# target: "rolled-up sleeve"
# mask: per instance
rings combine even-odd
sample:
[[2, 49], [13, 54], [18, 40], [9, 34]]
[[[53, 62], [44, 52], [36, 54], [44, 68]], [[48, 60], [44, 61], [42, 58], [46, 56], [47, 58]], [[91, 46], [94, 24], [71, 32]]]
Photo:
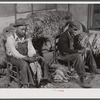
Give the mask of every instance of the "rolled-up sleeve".
[[32, 41], [30, 40], [28, 40], [28, 56], [31, 57], [35, 55], [36, 55], [36, 51], [33, 45], [32, 46]]
[[17, 58], [24, 58], [25, 56], [21, 54], [17, 51], [15, 47], [15, 42], [14, 44], [15, 41], [11, 38], [13, 37], [8, 37], [7, 40], [7, 44], [5, 45], [8, 45], [9, 49], [9, 50], [14, 57]]

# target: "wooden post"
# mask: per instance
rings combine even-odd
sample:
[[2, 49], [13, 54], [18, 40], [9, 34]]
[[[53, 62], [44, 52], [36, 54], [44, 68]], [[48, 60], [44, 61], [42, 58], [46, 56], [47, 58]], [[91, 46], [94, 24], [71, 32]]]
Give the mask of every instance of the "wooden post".
[[87, 17], [88, 15], [87, 24], [87, 29], [89, 33], [89, 29], [93, 28], [92, 27], [93, 21], [93, 4], [88, 4], [88, 8]]
[[17, 19], [17, 4], [15, 4], [15, 22]]
[[45, 5], [46, 7], [46, 12], [48, 9], [47, 8], [47, 4]]
[[56, 8], [56, 12], [57, 10], [57, 4], [55, 4]]
[[70, 4], [68, 4], [68, 12], [70, 12]]
[[31, 4], [31, 5], [32, 15], [33, 13], [33, 4]]

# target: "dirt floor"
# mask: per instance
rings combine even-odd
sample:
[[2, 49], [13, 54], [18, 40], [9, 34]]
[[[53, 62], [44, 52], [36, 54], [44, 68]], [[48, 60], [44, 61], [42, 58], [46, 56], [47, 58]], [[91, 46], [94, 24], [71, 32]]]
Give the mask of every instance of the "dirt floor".
[[[47, 85], [43, 86], [40, 87], [43, 88], [81, 88], [79, 84], [77, 79], [75, 80], [76, 79], [72, 80], [66, 83], [65, 82], [61, 82], [53, 83], [55, 82], [49, 83]], [[90, 83], [93, 89], [94, 88], [100, 88], [100, 75], [95, 75], [93, 79]], [[2, 76], [4, 77], [0, 78], [0, 88], [6, 88], [6, 85], [5, 85], [7, 82], [7, 77], [6, 76]], [[18, 84], [15, 82], [13, 80], [8, 88], [18, 88]]]
[[[77, 76], [68, 82], [56, 82], [48, 83], [47, 85], [43, 86], [40, 87], [42, 88], [81, 88], [79, 84], [79, 81], [77, 80], [79, 80]], [[94, 88], [100, 88], [100, 74], [96, 74], [98, 75], [94, 75], [94, 77], [91, 81], [90, 83], [93, 89]], [[0, 80], [0, 88], [7, 88], [5, 84], [7, 84], [7, 80], [8, 80], [6, 76], [5, 75], [1, 77]], [[47, 61], [52, 61], [52, 57], [53, 57], [52, 53], [47, 53], [44, 55]], [[15, 82], [13, 80], [8, 88], [18, 88], [18, 84]]]

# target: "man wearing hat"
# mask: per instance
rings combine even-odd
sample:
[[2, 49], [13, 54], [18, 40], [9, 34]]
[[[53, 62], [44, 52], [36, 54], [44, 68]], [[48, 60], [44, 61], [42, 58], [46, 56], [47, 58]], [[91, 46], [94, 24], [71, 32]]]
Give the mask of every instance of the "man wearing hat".
[[[79, 51], [77, 47], [76, 49], [76, 43], [77, 41], [75, 39], [76, 36], [82, 32], [80, 23], [77, 21], [72, 21], [74, 22], [70, 22], [69, 25], [68, 29], [63, 32], [60, 37], [58, 43], [58, 48], [61, 55], [61, 59], [64, 61], [65, 61], [69, 60], [73, 62], [75, 69], [80, 78], [81, 86], [84, 87], [92, 87], [88, 84], [87, 84], [85, 80], [88, 79], [86, 75], [85, 69], [85, 65], [81, 55], [84, 54], [85, 50], [85, 48], [81, 47], [80, 47]], [[99, 74], [100, 72], [100, 70], [97, 70], [97, 67], [91, 51], [89, 50], [87, 53], [86, 62], [89, 67], [93, 72], [94, 73]]]
[[[21, 71], [21, 78], [25, 88], [26, 86], [27, 88], [27, 83], [33, 84], [34, 87], [34, 83], [31, 71], [29, 65], [29, 63], [31, 63], [35, 61], [36, 59], [36, 52], [31, 42], [28, 42], [28, 39], [26, 39], [26, 35], [27, 25], [24, 20], [24, 19], [21, 18], [16, 21], [14, 26], [16, 30], [16, 32], [7, 37], [6, 47], [6, 51], [8, 58], [9, 61], [14, 65], [18, 66]], [[45, 77], [45, 79], [48, 79], [48, 66], [46, 62], [41, 58], [42, 57], [38, 58], [40, 62], [40, 64], [42, 68], [43, 70], [44, 68], [45, 73], [43, 73]]]

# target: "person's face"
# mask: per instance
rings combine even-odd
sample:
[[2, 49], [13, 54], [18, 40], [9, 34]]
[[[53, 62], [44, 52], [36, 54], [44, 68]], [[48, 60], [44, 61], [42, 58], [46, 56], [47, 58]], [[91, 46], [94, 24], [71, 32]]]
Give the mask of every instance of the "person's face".
[[28, 27], [25, 26], [19, 26], [16, 31], [19, 35], [19, 36], [24, 37], [26, 32], [26, 28]]
[[70, 28], [71, 35], [72, 33], [74, 36], [78, 36], [76, 35], [80, 34], [81, 30], [78, 29], [74, 27], [75, 28]]

